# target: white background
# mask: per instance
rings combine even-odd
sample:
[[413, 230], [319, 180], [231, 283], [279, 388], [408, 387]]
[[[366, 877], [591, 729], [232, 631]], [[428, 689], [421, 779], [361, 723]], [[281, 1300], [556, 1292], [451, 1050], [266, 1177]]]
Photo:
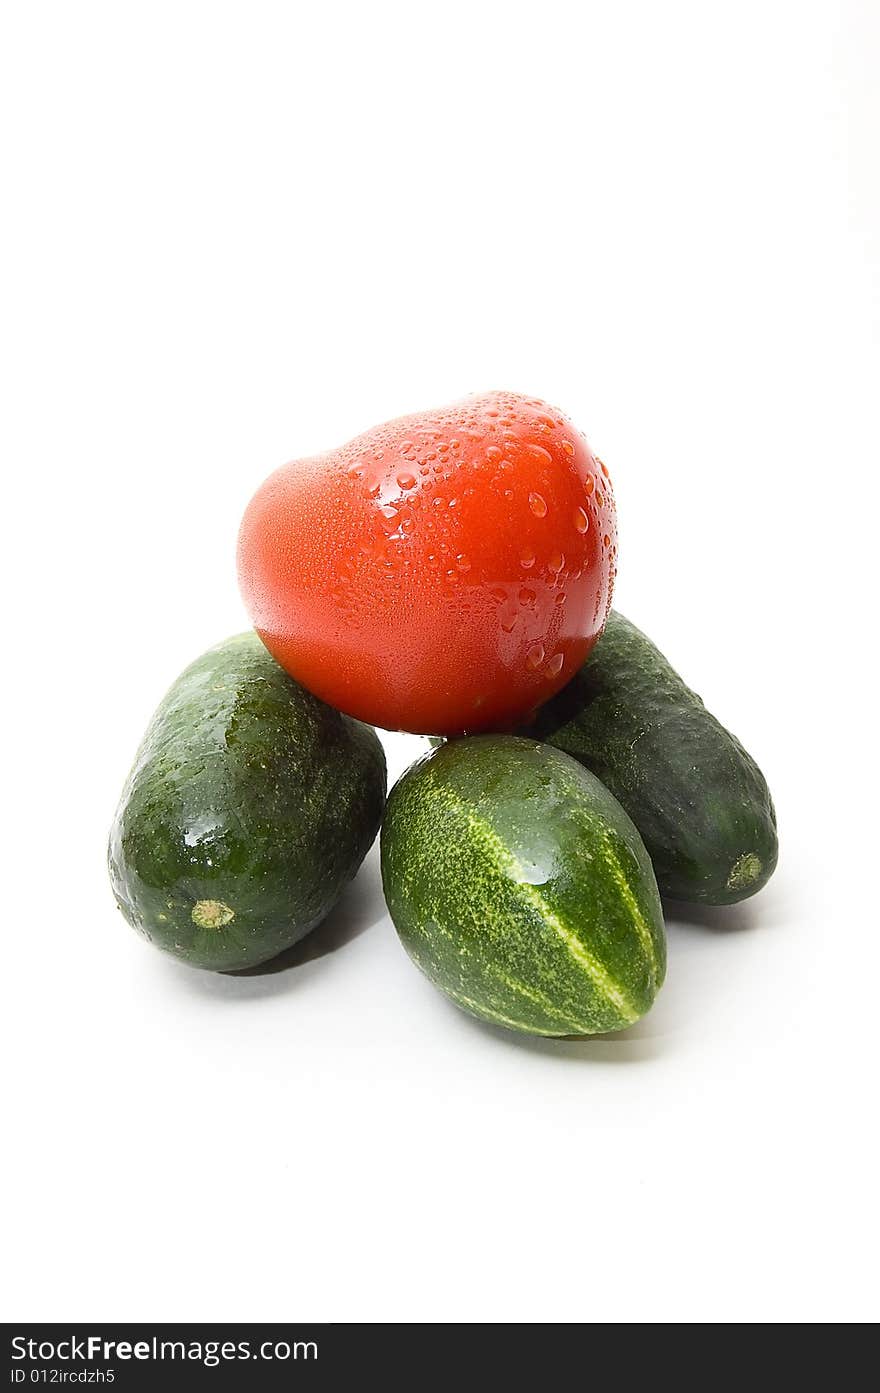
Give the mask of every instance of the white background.
[[[875, 3], [605, 4], [36, 4], [11, 1], [0, 34], [4, 574], [5, 578], [3, 996], [8, 1128], [2, 1154], [8, 1319], [864, 1320], [876, 1317], [878, 1013], [876, 599], [880, 223], [877, 186], [879, 11]], [[374, 853], [297, 968], [243, 980], [189, 971], [145, 947], [117, 916], [105, 875], [105, 840], [118, 792], [149, 714], [177, 672], [206, 646], [246, 625], [232, 563], [239, 514], [256, 484], [284, 459], [333, 445], [385, 418], [496, 385], [544, 396], [570, 413], [611, 467], [621, 520], [618, 607], [648, 631], [762, 763], [778, 803], [782, 863], [767, 891], [738, 909], [669, 918], [669, 981], [648, 1019], [621, 1035], [583, 1044], [519, 1039], [461, 1016], [410, 966], [383, 911]], [[395, 774], [423, 742], [395, 737], [388, 744]]]

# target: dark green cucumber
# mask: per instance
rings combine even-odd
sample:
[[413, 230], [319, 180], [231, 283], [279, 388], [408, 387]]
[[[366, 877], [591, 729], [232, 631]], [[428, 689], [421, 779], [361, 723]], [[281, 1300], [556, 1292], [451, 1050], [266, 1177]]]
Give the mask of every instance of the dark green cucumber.
[[650, 860], [631, 820], [598, 780], [575, 761], [548, 746], [512, 736], [479, 736], [451, 742], [418, 760], [391, 791], [382, 830], [382, 878], [389, 911], [406, 950], [431, 981], [467, 1012], [510, 1029], [540, 1035], [585, 1035], [625, 1028], [648, 1011], [665, 975], [665, 938], [660, 900]]
[[236, 636], [208, 651], [183, 672], [154, 714], [126, 783], [110, 836], [109, 865], [114, 894], [125, 918], [151, 942], [193, 966], [218, 970], [237, 969], [265, 962], [304, 936], [324, 918], [375, 839], [384, 806], [386, 774], [383, 750], [374, 730], [326, 706], [283, 672], [254, 633]]
[[545, 741], [575, 757], [608, 787], [638, 827], [652, 860], [662, 895], [676, 899], [714, 905], [733, 903], [752, 895], [766, 883], [776, 866], [778, 851], [775, 813], [767, 784], [758, 766], [735, 737], [720, 724], [645, 635], [619, 613], [611, 611], [604, 633], [584, 665], [564, 690], [542, 707], [526, 734]]

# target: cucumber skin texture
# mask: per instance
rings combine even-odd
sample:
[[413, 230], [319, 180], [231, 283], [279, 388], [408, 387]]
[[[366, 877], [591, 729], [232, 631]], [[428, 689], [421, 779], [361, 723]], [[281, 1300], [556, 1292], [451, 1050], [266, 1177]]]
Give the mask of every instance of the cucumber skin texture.
[[116, 901], [128, 922], [155, 945], [194, 966], [223, 972], [266, 962], [305, 935], [324, 918], [374, 841], [384, 807], [386, 779], [384, 752], [374, 730], [324, 705], [283, 672], [254, 633], [235, 636], [200, 656], [175, 682], [152, 718], [123, 791], [110, 835], [109, 870]]
[[778, 848], [775, 812], [765, 777], [742, 745], [705, 707], [646, 636], [618, 612], [611, 611], [604, 632], [585, 664], [564, 690], [541, 708], [526, 733], [569, 753], [589, 769], [610, 789], [638, 827], [652, 860], [662, 895], [673, 899], [711, 905], [731, 904], [754, 894], [766, 884], [777, 864]]
[[383, 887], [391, 916], [406, 951], [430, 980], [468, 1013], [511, 1029], [544, 1036], [590, 1035], [625, 1028], [649, 1009], [665, 975], [665, 937], [660, 899], [650, 861], [632, 822], [599, 781], [575, 761], [549, 746], [512, 736], [476, 736], [447, 743], [417, 761], [391, 791], [382, 828], [381, 849]]

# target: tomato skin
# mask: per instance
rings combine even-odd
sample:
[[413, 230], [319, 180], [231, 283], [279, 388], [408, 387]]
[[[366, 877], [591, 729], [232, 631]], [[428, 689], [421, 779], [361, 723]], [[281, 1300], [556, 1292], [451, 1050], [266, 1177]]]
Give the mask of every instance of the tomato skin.
[[340, 710], [379, 727], [445, 735], [513, 727], [562, 687], [580, 666], [601, 632], [610, 605], [617, 550], [614, 500], [607, 471], [565, 416], [542, 401], [507, 392], [493, 392], [385, 423], [328, 454], [291, 462], [271, 475], [252, 498], [242, 522], [238, 551], [240, 587], [255, 628], [276, 660], [309, 690]]

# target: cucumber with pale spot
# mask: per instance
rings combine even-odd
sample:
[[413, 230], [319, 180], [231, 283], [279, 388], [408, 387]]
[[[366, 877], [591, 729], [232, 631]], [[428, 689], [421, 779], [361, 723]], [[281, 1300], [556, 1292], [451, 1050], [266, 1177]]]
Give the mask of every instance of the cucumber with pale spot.
[[665, 936], [659, 894], [649, 858], [631, 819], [597, 779], [573, 759], [547, 745], [511, 736], [478, 736], [449, 743], [418, 760], [391, 791], [381, 834], [382, 881], [390, 914], [406, 950], [431, 981], [468, 1013], [514, 1030], [544, 1036], [587, 1035], [623, 1029], [648, 1011], [665, 977]]
[[205, 653], [180, 676], [155, 713], [126, 784], [110, 836], [109, 869], [116, 900], [126, 919], [154, 944], [193, 966], [218, 970], [238, 969], [263, 963], [300, 939], [325, 917], [375, 838], [384, 804], [386, 774], [383, 750], [374, 730], [318, 701], [282, 670], [253, 632], [234, 637]]
[[778, 856], [776, 817], [766, 780], [754, 760], [735, 737], [707, 710], [699, 696], [689, 689], [653, 643], [622, 615], [612, 610], [600, 641], [573, 680], [541, 709], [525, 734], [545, 741], [575, 757], [611, 790], [638, 827], [652, 860], [661, 893], [673, 899], [715, 905], [734, 903], [756, 893], [772, 875]]

